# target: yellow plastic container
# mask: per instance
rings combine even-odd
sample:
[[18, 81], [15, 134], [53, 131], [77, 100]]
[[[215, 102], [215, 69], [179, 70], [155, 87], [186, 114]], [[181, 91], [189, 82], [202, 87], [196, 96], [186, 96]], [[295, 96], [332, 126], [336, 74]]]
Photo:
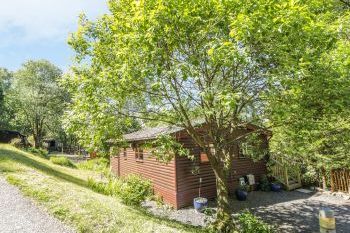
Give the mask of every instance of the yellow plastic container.
[[327, 208], [326, 208], [319, 210], [319, 218], [320, 232], [323, 233], [335, 233], [336, 231], [336, 223], [334, 215], [334, 213], [331, 209]]

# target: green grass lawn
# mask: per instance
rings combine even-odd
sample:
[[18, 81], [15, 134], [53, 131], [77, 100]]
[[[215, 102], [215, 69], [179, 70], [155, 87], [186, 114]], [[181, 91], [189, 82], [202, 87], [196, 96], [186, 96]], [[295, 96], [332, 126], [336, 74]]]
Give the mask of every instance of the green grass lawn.
[[132, 233], [140, 232], [144, 233], [149, 232], [201, 232], [202, 230], [165, 219], [152, 216], [140, 208], [130, 207], [123, 204], [117, 198], [96, 193], [87, 187], [87, 177], [99, 178], [101, 174], [97, 172], [69, 168], [56, 165], [45, 159], [22, 151], [8, 145], [0, 144], [0, 175], [5, 176], [9, 183], [18, 186], [25, 195], [30, 197], [55, 216], [74, 228], [79, 232], [128, 232]]

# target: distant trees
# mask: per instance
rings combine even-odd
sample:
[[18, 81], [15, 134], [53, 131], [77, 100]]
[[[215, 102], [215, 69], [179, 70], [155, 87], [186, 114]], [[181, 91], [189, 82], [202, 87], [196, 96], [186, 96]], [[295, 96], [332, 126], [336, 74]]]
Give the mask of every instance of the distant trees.
[[11, 122], [13, 126], [22, 132], [32, 135], [34, 139], [34, 147], [40, 147], [45, 134], [62, 129], [60, 120], [66, 103], [68, 99], [68, 94], [57, 84], [62, 75], [62, 71], [57, 67], [45, 60], [39, 60], [37, 61], [28, 61], [22, 65], [22, 67], [13, 75], [12, 84], [6, 96], [7, 105], [13, 113], [13, 118]]
[[5, 97], [8, 92], [11, 85], [13, 73], [4, 68], [0, 68], [0, 129], [4, 129], [8, 128], [10, 124], [11, 114], [10, 108], [6, 105], [6, 101]]

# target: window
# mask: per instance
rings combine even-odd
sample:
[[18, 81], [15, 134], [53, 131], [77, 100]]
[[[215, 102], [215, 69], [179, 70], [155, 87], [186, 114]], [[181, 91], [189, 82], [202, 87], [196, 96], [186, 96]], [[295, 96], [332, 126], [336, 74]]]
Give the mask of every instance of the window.
[[[208, 156], [205, 152], [201, 152], [200, 155], [200, 161], [201, 163], [205, 163], [209, 162]], [[215, 155], [216, 152], [213, 144], [209, 144], [209, 146], [208, 147], [212, 155]]]
[[216, 152], [213, 144], [209, 144], [209, 148], [212, 155], [215, 155]]
[[136, 147], [135, 150], [135, 159], [141, 161], [143, 160], [143, 149], [139, 147]]
[[127, 151], [125, 147], [123, 150], [123, 154], [124, 160], [127, 160]]
[[205, 152], [201, 152], [200, 155], [200, 162], [203, 163], [209, 162], [209, 160], [207, 154]]

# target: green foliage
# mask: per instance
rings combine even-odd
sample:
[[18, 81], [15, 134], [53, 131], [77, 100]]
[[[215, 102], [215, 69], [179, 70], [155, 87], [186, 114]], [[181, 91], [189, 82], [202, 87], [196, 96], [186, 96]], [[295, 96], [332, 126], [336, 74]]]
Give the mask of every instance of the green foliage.
[[309, 165], [304, 168], [303, 169], [301, 173], [301, 178], [303, 185], [307, 185], [307, 186], [311, 185], [315, 185], [319, 183], [320, 182], [319, 175], [318, 171], [313, 166]]
[[267, 176], [266, 175], [262, 175], [260, 179], [260, 189], [263, 191], [270, 191], [271, 187], [270, 188], [270, 183]]
[[183, 145], [175, 140], [173, 136], [169, 135], [160, 135], [154, 140], [145, 144], [145, 147], [149, 148], [151, 152], [152, 157], [153, 156], [159, 161], [166, 163], [170, 162], [174, 157], [176, 155], [181, 156], [190, 157], [190, 154], [188, 149], [183, 147]]
[[111, 195], [114, 193], [111, 193], [109, 189], [107, 187], [106, 183], [102, 182], [99, 182], [94, 179], [90, 177], [89, 177], [87, 181], [87, 185], [93, 190], [99, 193], [107, 195]]
[[61, 156], [62, 157], [50, 157], [50, 161], [54, 164], [56, 164], [62, 166], [68, 167], [75, 168], [76, 166], [72, 161], [65, 157]]
[[91, 178], [88, 179], [88, 186], [97, 192], [107, 195], [117, 196], [121, 199], [123, 203], [134, 206], [138, 206], [144, 201], [152, 195], [152, 186], [150, 181], [143, 178], [137, 175], [130, 175], [123, 178], [116, 179], [111, 179], [107, 182], [98, 182]]
[[[312, 23], [309, 27], [302, 26], [306, 31], [307, 42], [298, 43], [294, 50], [299, 52], [296, 60], [290, 60], [288, 73], [278, 75], [279, 83], [278, 88], [284, 91], [274, 92], [274, 97], [271, 102], [271, 121], [276, 125], [271, 142], [271, 149], [276, 157], [284, 157], [288, 161], [301, 163], [304, 165], [328, 169], [350, 166], [349, 156], [350, 122], [349, 118], [350, 92], [349, 88], [350, 82], [348, 70], [350, 64], [348, 58], [350, 53], [349, 46], [349, 11], [339, 6], [341, 1], [330, 1], [308, 20]], [[321, 1], [312, 1], [306, 5], [305, 10], [316, 10], [316, 4], [321, 4]]]
[[49, 62], [44, 60], [39, 60], [37, 61], [26, 61], [18, 71], [14, 73], [12, 84], [6, 96], [6, 101], [9, 107], [10, 106], [14, 116], [11, 122], [12, 125], [23, 133], [28, 133], [34, 137], [34, 146], [38, 148], [41, 144], [44, 135], [49, 132], [53, 133], [54, 129], [60, 128], [60, 119], [63, 113], [63, 109], [68, 97], [66, 92], [58, 86], [58, 81], [61, 77], [62, 71], [58, 68]]
[[248, 211], [245, 212], [240, 214], [239, 214], [237, 218], [237, 222], [239, 227], [239, 232], [244, 233], [271, 233], [275, 232], [273, 229], [273, 227], [264, 222], [259, 218], [255, 216], [251, 213]]
[[48, 151], [44, 149], [40, 148], [28, 147], [29, 148], [25, 148], [25, 152], [26, 151], [35, 155], [43, 158], [48, 159]]
[[137, 233], [141, 232], [145, 233], [158, 232], [166, 233], [175, 232], [187, 233], [192, 232], [202, 232], [201, 228], [179, 223], [168, 219], [155, 216], [140, 208], [135, 208], [129, 207], [121, 203], [120, 199], [112, 196], [100, 195], [87, 187], [87, 176], [99, 177], [99, 173], [95, 172], [68, 168], [54, 165], [49, 160], [45, 160], [22, 151], [6, 144], [0, 144], [0, 170], [9, 182], [18, 187], [23, 194], [29, 197], [36, 203], [44, 207], [48, 212], [62, 221], [67, 223], [79, 232], [133, 232]]
[[109, 160], [105, 158], [94, 158], [96, 159], [91, 159], [83, 162], [77, 163], [77, 168], [80, 169], [85, 170], [100, 171], [100, 172], [104, 171], [108, 168], [109, 162]]
[[9, 105], [8, 105], [5, 97], [7, 95], [11, 85], [13, 76], [13, 73], [8, 71], [7, 69], [1, 68], [0, 69], [0, 128], [3, 129], [7, 129], [11, 128], [10, 122], [12, 117], [13, 117], [11, 109]]
[[130, 175], [123, 179], [123, 183], [121, 187], [120, 188], [120, 193], [119, 195], [123, 202], [124, 203], [128, 205], [140, 205], [142, 201], [144, 201], [149, 197], [152, 195], [152, 185], [150, 181], [146, 180], [141, 177], [137, 175]]
[[[349, 79], [348, 74], [349, 58], [349, 13], [336, 1], [291, 1], [279, 0], [243, 1], [234, 0], [226, 1], [180, 1], [176, 0], [162, 1], [155, 0], [141, 1], [120, 0], [109, 2], [110, 13], [92, 22], [81, 16], [79, 28], [70, 38], [69, 43], [76, 53], [76, 66], [72, 67], [72, 74], [65, 81], [73, 96], [70, 119], [77, 119], [77, 126], [87, 129], [80, 138], [91, 137], [89, 142], [98, 142], [111, 136], [120, 138], [123, 131], [118, 124], [131, 118], [179, 126], [185, 129], [196, 143], [207, 153], [216, 175], [227, 177], [231, 168], [232, 157], [236, 156], [232, 148], [239, 145], [248, 135], [257, 131], [243, 132], [248, 123], [265, 123], [275, 127], [272, 148], [277, 156], [289, 154], [293, 157], [320, 161], [324, 164], [335, 159], [337, 167], [348, 160], [349, 130]], [[203, 119], [207, 133], [197, 131], [194, 119]], [[219, 206], [218, 218], [229, 219], [230, 213], [222, 214], [223, 206]], [[208, 149], [208, 141], [213, 144], [215, 154]], [[100, 132], [112, 129], [114, 134]], [[168, 154], [161, 152], [161, 157]]]

